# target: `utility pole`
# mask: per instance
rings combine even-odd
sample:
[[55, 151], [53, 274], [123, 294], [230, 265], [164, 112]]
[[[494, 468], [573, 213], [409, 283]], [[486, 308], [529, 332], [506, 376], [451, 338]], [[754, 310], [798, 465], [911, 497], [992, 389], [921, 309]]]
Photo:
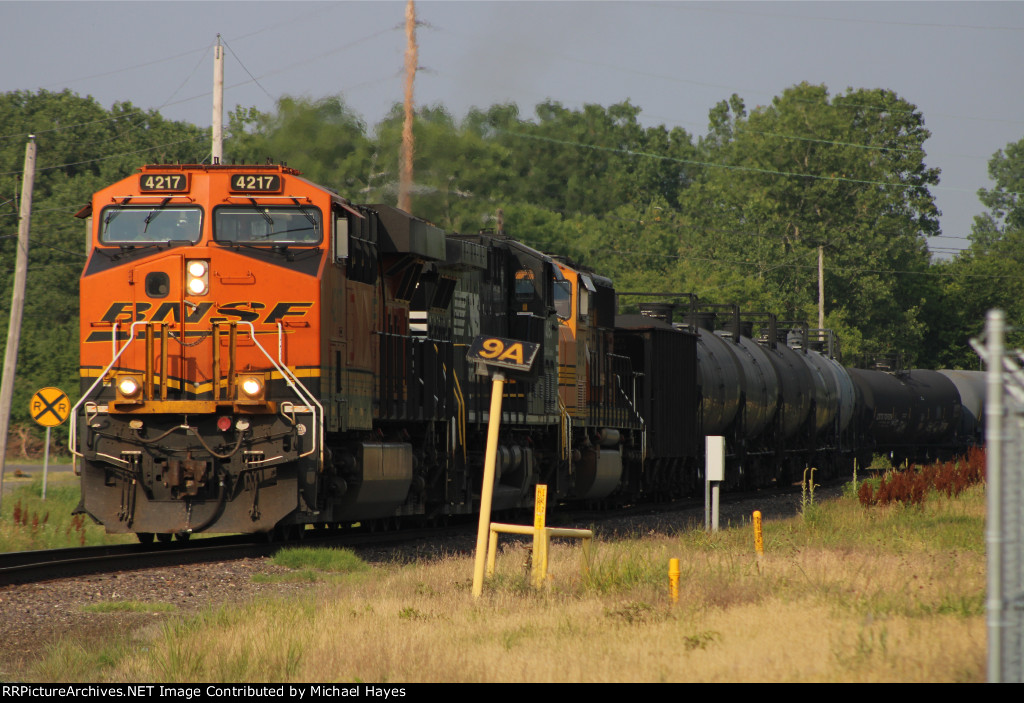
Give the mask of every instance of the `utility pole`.
[[3, 367], [2, 383], [0, 383], [0, 504], [2, 504], [3, 480], [17, 359], [27, 274], [29, 235], [36, 155], [36, 145], [33, 135], [29, 135], [24, 164], [22, 194], [20, 207], [16, 262], [8, 334]]
[[223, 49], [221, 42], [221, 35], [217, 33], [217, 44], [215, 48], [213, 100], [212, 125], [212, 164], [219, 164], [223, 159], [223, 102], [224, 72]]
[[418, 49], [415, 36], [416, 21], [414, 0], [408, 0], [406, 10], [406, 25], [407, 47], [405, 57], [405, 65], [406, 73], [405, 82], [403, 134], [400, 161], [398, 208], [407, 212], [411, 211], [411, 194], [413, 179], [413, 159], [414, 147], [413, 124], [414, 115], [413, 102], [414, 77], [418, 66]]
[[825, 318], [824, 307], [825, 303], [824, 282], [824, 245], [819, 243], [818, 250], [818, 329], [825, 329]]

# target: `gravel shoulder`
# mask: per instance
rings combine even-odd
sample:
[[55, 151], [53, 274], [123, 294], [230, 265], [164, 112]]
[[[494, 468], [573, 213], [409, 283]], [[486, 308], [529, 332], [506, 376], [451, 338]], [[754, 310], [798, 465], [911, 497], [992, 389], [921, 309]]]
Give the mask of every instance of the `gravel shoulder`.
[[[288, 595], [310, 588], [310, 584], [284, 583], [255, 583], [252, 578], [256, 574], [286, 573], [288, 569], [276, 566], [266, 558], [238, 560], [211, 564], [189, 565], [92, 576], [33, 584], [13, 585], [0, 588], [0, 681], [18, 680], [32, 663], [45, 655], [46, 648], [68, 635], [86, 644], [104, 641], [114, 632], [142, 635], [167, 618], [197, 613], [208, 607], [233, 602], [245, 602], [261, 596]], [[172, 605], [174, 610], [159, 612], [88, 612], [86, 606], [117, 601], [129, 601]]]

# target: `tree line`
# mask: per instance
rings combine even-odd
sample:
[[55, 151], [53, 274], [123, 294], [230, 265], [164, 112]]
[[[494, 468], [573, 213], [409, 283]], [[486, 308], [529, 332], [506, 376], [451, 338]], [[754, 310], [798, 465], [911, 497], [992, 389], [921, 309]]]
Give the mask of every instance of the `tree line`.
[[[804, 83], [788, 88], [766, 105], [750, 108], [735, 94], [710, 108], [706, 134], [694, 135], [679, 127], [643, 126], [640, 107], [629, 102], [571, 108], [549, 99], [525, 114], [513, 103], [472, 110], [460, 120], [437, 104], [416, 110], [413, 213], [449, 230], [465, 232], [499, 228], [536, 248], [566, 256], [613, 279], [620, 290], [693, 292], [708, 303], [738, 303], [744, 311], [773, 311], [783, 319], [817, 323], [817, 256], [822, 247], [825, 262], [826, 326], [838, 332], [847, 361], [900, 352], [908, 366], [978, 368], [967, 339], [979, 333], [988, 307], [1004, 307], [1011, 323], [1024, 315], [1024, 240], [1024, 138], [993, 155], [988, 169], [996, 187], [979, 190], [980, 205], [967, 249], [951, 260], [931, 260], [927, 239], [940, 234], [939, 213], [930, 189], [939, 184], [940, 170], [927, 164], [924, 144], [930, 135], [920, 109], [890, 90], [857, 88], [833, 95], [825, 86]], [[97, 188], [124, 177], [144, 163], [209, 161], [209, 130], [119, 102], [109, 109], [71, 91], [0, 94], [0, 322], [6, 327], [13, 274], [19, 186], [26, 136], [33, 132], [39, 145], [25, 318], [12, 423], [28, 422], [26, 402], [33, 391], [50, 384], [77, 393], [77, 279], [84, 261], [84, 226], [72, 216]], [[224, 158], [236, 163], [284, 162], [356, 202], [395, 204], [403, 113], [399, 105], [371, 129], [338, 95], [319, 99], [282, 97], [271, 112], [238, 106], [229, 116]]]

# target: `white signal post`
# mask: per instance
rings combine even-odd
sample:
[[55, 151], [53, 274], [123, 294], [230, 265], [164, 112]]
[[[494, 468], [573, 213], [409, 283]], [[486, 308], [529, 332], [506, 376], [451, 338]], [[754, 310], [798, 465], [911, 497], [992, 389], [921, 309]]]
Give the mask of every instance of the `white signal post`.
[[717, 532], [719, 528], [719, 485], [724, 479], [725, 438], [721, 436], [707, 436], [706, 441], [706, 467], [705, 474], [706, 478], [705, 495], [705, 522], [706, 530]]

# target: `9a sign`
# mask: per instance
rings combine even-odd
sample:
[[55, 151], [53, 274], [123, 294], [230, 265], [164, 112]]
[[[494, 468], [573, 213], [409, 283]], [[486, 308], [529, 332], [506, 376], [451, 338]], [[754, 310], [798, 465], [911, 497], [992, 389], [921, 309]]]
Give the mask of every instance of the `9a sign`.
[[539, 344], [528, 342], [495, 337], [479, 336], [474, 339], [467, 355], [467, 359], [490, 366], [525, 372], [530, 370], [539, 348]]

